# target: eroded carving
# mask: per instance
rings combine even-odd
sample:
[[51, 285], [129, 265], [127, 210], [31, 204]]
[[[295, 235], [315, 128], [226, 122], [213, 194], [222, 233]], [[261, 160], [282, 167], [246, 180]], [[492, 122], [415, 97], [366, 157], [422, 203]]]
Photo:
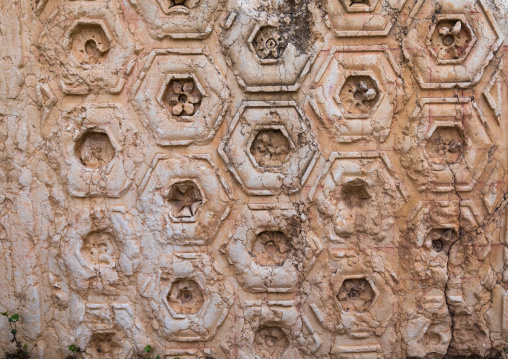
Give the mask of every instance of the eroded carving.
[[172, 283], [167, 299], [169, 304], [174, 311], [179, 314], [197, 314], [204, 304], [204, 297], [199, 284], [192, 280], [182, 279], [183, 280], [178, 280]]
[[[65, 161], [62, 165], [62, 172], [66, 176], [68, 189], [72, 196], [79, 197], [95, 196], [119, 197], [129, 188], [134, 175], [136, 166], [143, 158], [142, 154], [126, 156], [130, 145], [135, 143], [135, 138], [140, 135], [127, 120], [128, 116], [120, 105], [112, 104], [88, 104], [83, 106], [73, 107], [62, 113], [59, 118], [69, 121], [69, 126], [61, 129], [62, 150]], [[48, 126], [57, 120], [55, 112], [48, 122]]]
[[115, 149], [112, 144], [107, 133], [91, 131], [87, 131], [80, 139], [76, 146], [77, 155], [81, 163], [85, 166], [94, 168], [103, 167], [110, 163], [115, 155]]
[[289, 342], [284, 332], [280, 328], [274, 327], [263, 327], [258, 329], [255, 335], [254, 344], [256, 355], [260, 358], [281, 358], [289, 346]]
[[347, 312], [352, 311], [364, 313], [371, 305], [374, 299], [375, 294], [370, 283], [364, 278], [353, 279], [347, 279], [343, 282], [338, 294], [337, 298], [343, 310]]
[[[491, 150], [492, 143], [478, 108], [469, 98], [460, 98], [456, 99], [423, 99], [421, 105], [415, 109], [411, 122], [407, 127], [408, 133], [404, 136], [405, 149], [402, 153], [402, 165], [410, 170], [408, 174], [417, 184], [420, 190], [429, 189], [435, 192], [448, 192], [452, 190], [463, 191], [470, 191], [483, 172], [487, 164], [486, 154]], [[408, 157], [421, 158], [422, 163], [415, 167], [409, 166]]]
[[363, 36], [384, 36], [388, 34], [392, 27], [396, 19], [397, 12], [402, 8], [406, 1], [402, 0], [388, 1], [390, 0], [329, 0], [324, 3], [324, 19], [326, 25], [336, 37]]
[[281, 130], [275, 129], [271, 129], [267, 130], [260, 130], [255, 136], [251, 146], [250, 151], [257, 163], [262, 167], [281, 167], [288, 157], [290, 150], [290, 143], [286, 135]]
[[223, 120], [223, 116], [229, 105], [229, 91], [222, 76], [201, 50], [177, 49], [169, 50], [155, 50], [148, 57], [141, 75], [133, 90], [133, 102], [141, 113], [145, 126], [149, 129], [159, 145], [168, 146], [174, 146], [194, 144], [205, 144], [211, 141], [215, 133]]
[[409, 31], [402, 41], [404, 55], [409, 61], [421, 87], [426, 88], [449, 88], [457, 86], [465, 88], [470, 87], [479, 81], [484, 69], [501, 43], [504, 37], [490, 11], [482, 0], [467, 2], [454, 1], [452, 5], [437, 15], [434, 5], [420, 0], [413, 11], [413, 16], [407, 19], [412, 23]]
[[161, 39], [165, 37], [170, 37], [174, 39], [203, 39], [209, 36], [220, 11], [224, 5], [224, 1], [218, 0], [132, 0], [130, 1], [145, 24], [150, 35], [157, 39]]
[[202, 204], [203, 200], [201, 192], [194, 181], [183, 181], [182, 182], [178, 182], [171, 185], [167, 199], [170, 204], [172, 217], [177, 218], [190, 218], [195, 217]]
[[201, 245], [211, 243], [221, 223], [229, 213], [229, 198], [226, 186], [219, 178], [214, 167], [210, 163], [208, 156], [184, 156], [157, 154], [140, 187], [140, 204], [142, 209], [150, 218], [148, 223], [150, 230], [171, 243], [185, 245]]
[[310, 104], [321, 125], [333, 134], [333, 139], [342, 142], [353, 142], [365, 139], [375, 139], [383, 143], [390, 132], [392, 117], [399, 110], [398, 105], [402, 98], [402, 94], [398, 91], [400, 83], [400, 69], [386, 46], [344, 46], [332, 48], [323, 63], [314, 80]]
[[393, 230], [395, 222], [395, 203], [403, 198], [401, 185], [393, 177], [390, 161], [385, 154], [361, 153], [333, 153], [322, 171], [321, 175], [309, 195], [316, 205], [317, 215], [320, 219], [319, 224], [311, 226], [316, 234], [332, 242], [339, 243], [350, 243], [358, 241], [362, 245], [369, 243], [381, 243], [385, 241], [396, 241], [396, 234]]
[[219, 153], [228, 166], [247, 193], [257, 195], [274, 195], [282, 192], [295, 193], [299, 191], [305, 179], [313, 168], [318, 151], [314, 142], [314, 138], [307, 120], [293, 102], [265, 102], [247, 101], [241, 106], [219, 148]]
[[39, 41], [39, 49], [50, 65], [53, 71], [59, 75], [61, 88], [65, 93], [74, 94], [85, 94], [91, 92], [103, 91], [113, 93], [119, 93], [122, 89], [127, 75], [132, 70], [135, 45], [124, 25], [115, 14], [118, 9], [118, 4], [109, 2], [106, 6], [97, 6], [88, 2], [77, 6], [71, 2], [57, 9], [50, 19], [43, 32]]
[[211, 259], [205, 254], [182, 252], [184, 253], [163, 254], [159, 260], [151, 263], [152, 268], [162, 268], [162, 275], [146, 274], [141, 274], [138, 279], [140, 283], [140, 294], [149, 305], [150, 313], [157, 319], [152, 326], [162, 337], [172, 340], [187, 342], [208, 341], [213, 338], [217, 329], [223, 322], [232, 304], [232, 289], [221, 274], [213, 268]]
[[473, 38], [471, 30], [467, 24], [468, 23], [463, 23], [461, 19], [443, 19], [436, 24], [434, 31], [431, 36], [431, 49], [437, 58], [443, 60], [456, 60], [464, 58], [467, 54], [466, 50], [470, 49]]
[[111, 268], [115, 267], [119, 256], [119, 252], [115, 242], [116, 241], [112, 234], [107, 232], [91, 232], [86, 237], [80, 251], [82, 257], [91, 264], [95, 268]]
[[285, 234], [279, 231], [265, 231], [258, 234], [252, 246], [252, 255], [257, 263], [263, 266], [281, 266], [291, 255], [292, 246]]
[[[232, 13], [228, 22], [228, 29], [223, 38], [222, 44], [228, 55], [227, 60], [234, 71], [238, 82], [245, 91], [252, 92], [266, 92], [295, 91], [299, 89], [300, 84], [308, 73], [311, 65], [322, 43], [312, 32], [314, 24], [310, 19], [308, 7], [304, 6], [294, 10], [302, 24], [296, 24], [282, 14], [278, 16], [274, 13], [260, 12], [255, 16], [247, 11], [243, 11]], [[298, 3], [280, 3], [279, 6], [284, 7], [298, 6]], [[307, 39], [302, 42], [298, 39]]]

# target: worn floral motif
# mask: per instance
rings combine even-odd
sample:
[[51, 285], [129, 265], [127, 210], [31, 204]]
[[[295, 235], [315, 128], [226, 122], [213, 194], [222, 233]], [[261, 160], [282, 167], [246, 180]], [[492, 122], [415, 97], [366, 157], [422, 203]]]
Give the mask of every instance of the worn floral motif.
[[191, 217], [195, 216], [202, 203], [202, 196], [200, 191], [196, 184], [192, 181], [184, 181], [173, 184], [170, 189], [167, 199], [172, 207], [172, 213], [174, 217], [178, 218]]
[[172, 115], [177, 116], [182, 116], [186, 115], [189, 116], [194, 115], [201, 102], [202, 96], [191, 78], [190, 80], [172, 80], [169, 84], [164, 96], [165, 100]]

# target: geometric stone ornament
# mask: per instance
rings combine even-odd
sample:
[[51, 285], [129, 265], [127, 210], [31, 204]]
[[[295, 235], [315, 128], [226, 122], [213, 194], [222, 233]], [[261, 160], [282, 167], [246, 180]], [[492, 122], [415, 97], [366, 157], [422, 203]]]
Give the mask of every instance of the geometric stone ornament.
[[122, 283], [126, 283], [124, 278], [132, 276], [139, 263], [139, 242], [134, 233], [140, 229], [140, 222], [128, 216], [122, 214], [123, 208], [101, 208], [97, 207], [89, 211], [80, 211], [76, 213], [73, 227], [65, 233], [65, 241], [62, 246], [61, 254], [64, 262], [71, 274], [73, 286], [77, 290], [85, 292], [90, 289], [97, 293], [120, 294], [123, 289]]
[[[401, 146], [402, 152], [402, 164], [409, 170], [408, 174], [416, 183], [419, 190], [429, 189], [433, 192], [470, 191], [474, 188], [476, 182], [486, 168], [488, 157], [493, 145], [490, 136], [490, 131], [479, 109], [470, 98], [423, 98], [413, 113]], [[412, 157], [422, 159], [418, 165], [413, 159], [411, 167], [405, 160]]]
[[235, 73], [238, 83], [245, 92], [275, 92], [296, 91], [300, 88], [300, 84], [308, 73], [313, 62], [322, 44], [318, 41], [310, 41], [311, 35], [310, 30], [305, 34], [293, 34], [290, 26], [274, 14], [260, 13], [255, 17], [246, 12], [231, 12], [226, 24], [227, 32], [222, 40], [222, 45], [228, 55], [227, 59], [228, 63]]
[[377, 246], [397, 243], [397, 237], [394, 229], [396, 208], [396, 203], [404, 199], [402, 185], [394, 176], [394, 170], [386, 154], [381, 152], [335, 152], [331, 154], [309, 194], [309, 198], [315, 205], [316, 216], [321, 220], [311, 227], [317, 236], [335, 244], [354, 243], [363, 246]]
[[170, 37], [174, 39], [203, 39], [208, 37], [212, 31], [213, 26], [219, 10], [224, 6], [224, 1], [220, 0], [129, 0], [145, 24], [148, 31], [151, 36], [159, 40], [165, 37]]
[[437, 3], [419, 0], [412, 10], [408, 20], [409, 33], [402, 40], [404, 56], [408, 59], [414, 74], [421, 87], [425, 89], [432, 89], [459, 87], [464, 88], [470, 87], [479, 81], [486, 67], [503, 41], [504, 36], [484, 0], [451, 0], [441, 1]]
[[174, 244], [185, 245], [200, 245], [212, 243], [221, 223], [229, 213], [229, 198], [227, 185], [221, 180], [212, 164], [208, 155], [199, 155], [181, 156], [158, 154], [154, 158], [151, 167], [146, 174], [139, 188], [139, 198], [141, 210], [147, 215], [146, 224], [152, 233], [157, 233], [159, 238]]
[[103, 91], [115, 94], [121, 92], [127, 76], [132, 70], [135, 62], [133, 58], [135, 47], [130, 34], [116, 12], [117, 8], [116, 1], [107, 2], [107, 6], [97, 6], [94, 2], [74, 3], [67, 3], [52, 14], [39, 40], [39, 50], [59, 78], [59, 83], [64, 93], [71, 94], [84, 94]]
[[326, 13], [324, 20], [326, 25], [335, 37], [351, 37], [360, 36], [364, 37], [371, 36], [387, 36], [396, 20], [396, 16], [406, 2], [406, 0], [327, 0], [324, 4], [324, 10]]
[[430, 290], [421, 298], [422, 307], [415, 313], [413, 309], [407, 325], [403, 330], [403, 337], [404, 341], [407, 345], [407, 355], [416, 358], [425, 358], [445, 355], [447, 351], [452, 338], [451, 331], [451, 320], [446, 303], [446, 299], [443, 292], [436, 290]]
[[312, 93], [311, 106], [325, 128], [333, 133], [339, 142], [353, 142], [367, 137], [373, 137], [383, 143], [390, 132], [393, 115], [401, 92], [400, 70], [388, 47], [383, 44], [373, 46], [350, 46], [334, 47], [329, 51], [326, 59], [314, 80]]
[[202, 50], [182, 49], [170, 49], [166, 50], [155, 50], [148, 56], [141, 74], [133, 89], [133, 103], [139, 111], [143, 122], [156, 139], [157, 143], [162, 146], [177, 146], [193, 144], [205, 144], [211, 141], [222, 121], [229, 104], [228, 100], [229, 92], [222, 76]]
[[[330, 251], [323, 275], [315, 273], [308, 277], [312, 285], [306, 300], [306, 312], [319, 323], [321, 327], [334, 334], [335, 338], [331, 351], [338, 359], [357, 352], [361, 359], [363, 355], [380, 355], [381, 342], [387, 340], [393, 331], [390, 325], [397, 310], [398, 304], [393, 295], [393, 281], [384, 278], [383, 274], [374, 272], [368, 268], [368, 256], [355, 250], [339, 249]], [[385, 252], [386, 260], [394, 260], [393, 256]]]
[[483, 95], [489, 106], [493, 111], [498, 124], [500, 124], [501, 118], [501, 112], [503, 107], [502, 82], [502, 75], [501, 70], [503, 67], [503, 62], [501, 61], [498, 68], [492, 76], [490, 80], [482, 92]]
[[232, 357], [247, 358], [275, 358], [286, 359], [295, 358], [302, 359], [313, 355], [321, 347], [321, 340], [305, 318], [301, 317], [296, 307], [294, 300], [246, 300], [242, 306], [244, 317], [239, 318], [238, 323], [242, 330], [242, 336], [236, 337], [230, 337], [222, 345], [223, 351]]
[[237, 225], [224, 249], [230, 263], [233, 267], [241, 285], [249, 292], [294, 292], [301, 276], [305, 276], [311, 269], [323, 248], [319, 239], [311, 234], [305, 235], [300, 232], [300, 221], [295, 210], [252, 210], [244, 208], [240, 213], [241, 222]]
[[220, 155], [247, 194], [267, 196], [283, 193], [297, 193], [305, 182], [311, 171], [319, 154], [312, 131], [305, 116], [293, 101], [245, 101], [238, 110], [223, 139], [218, 149]]
[[192, 253], [161, 254], [159, 268], [152, 274], [142, 274], [139, 278], [139, 293], [147, 302], [151, 311], [160, 325], [154, 327], [161, 336], [173, 341], [187, 342], [206, 341], [212, 339], [217, 329], [223, 322], [232, 303], [232, 289], [229, 284], [220, 280], [221, 276], [214, 268], [210, 259], [206, 254]]
[[67, 126], [61, 129], [61, 140], [63, 148], [64, 162], [62, 166], [62, 174], [67, 178], [67, 184], [70, 194], [75, 197], [96, 197], [100, 196], [111, 197], [120, 197], [129, 189], [134, 173], [135, 167], [132, 159], [128, 156], [124, 146], [133, 142], [134, 132], [123, 107], [117, 104], [86, 104], [71, 109], [62, 114], [61, 118], [67, 120]]

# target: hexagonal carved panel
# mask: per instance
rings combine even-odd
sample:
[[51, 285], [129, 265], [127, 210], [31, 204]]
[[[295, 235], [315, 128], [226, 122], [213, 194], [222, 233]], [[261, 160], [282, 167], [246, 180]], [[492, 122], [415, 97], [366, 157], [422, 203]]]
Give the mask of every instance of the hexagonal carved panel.
[[201, 245], [210, 243], [214, 238], [219, 226], [229, 213], [229, 197], [228, 190], [224, 183], [218, 176], [207, 155], [181, 156], [173, 156], [161, 154], [157, 154], [153, 160], [152, 168], [147, 172], [140, 187], [140, 201], [141, 209], [151, 217], [147, 223], [150, 229], [172, 243], [184, 245]]
[[386, 46], [346, 46], [342, 47], [333, 47], [327, 55], [313, 82], [310, 104], [315, 114], [326, 129], [340, 142], [351, 142], [372, 138], [384, 142], [390, 131], [394, 114], [399, 110], [398, 104], [401, 99], [400, 86], [400, 70], [389, 50]]
[[121, 92], [127, 76], [132, 70], [134, 63], [134, 56], [135, 45], [130, 34], [125, 25], [115, 13], [119, 10], [114, 2], [109, 2], [107, 6], [97, 6], [92, 3], [86, 3], [81, 5], [71, 2], [57, 9], [45, 26], [39, 41], [39, 50], [59, 78], [59, 85], [66, 94], [84, 94], [92, 92], [102, 92], [117, 93]]
[[450, 5], [445, 7], [437, 15], [435, 5], [428, 2], [419, 1], [412, 11], [411, 23], [408, 34], [404, 38], [402, 42], [404, 55], [409, 61], [421, 88], [449, 88], [457, 86], [463, 88], [470, 87], [478, 82], [485, 68], [502, 42], [504, 37], [488, 7], [483, 0], [449, 1]]
[[[465, 191], [471, 191], [486, 167], [488, 152], [494, 150], [491, 138], [483, 120], [483, 116], [477, 106], [468, 98], [434, 98], [424, 98], [414, 112], [411, 120], [407, 127], [408, 131], [404, 138], [404, 150], [402, 154], [402, 165], [409, 170], [408, 174], [415, 182], [420, 190], [429, 189], [434, 192]], [[411, 156], [422, 159], [422, 163], [416, 166], [409, 163], [416, 163], [408, 160]]]
[[219, 153], [245, 191], [250, 194], [259, 195], [274, 195], [282, 192], [289, 193], [294, 193], [298, 192], [314, 165], [318, 152], [311, 129], [302, 112], [296, 107], [294, 102], [277, 101], [269, 102], [248, 101], [243, 103], [236, 114], [230, 127], [219, 148]]
[[194, 144], [205, 144], [211, 141], [215, 133], [223, 120], [223, 116], [229, 105], [228, 99], [229, 91], [221, 74], [200, 50], [155, 50], [148, 56], [141, 75], [133, 90], [133, 103], [141, 114], [144, 124], [150, 131], [159, 145], [168, 146], [174, 146]]
[[[228, 55], [227, 59], [235, 74], [239, 84], [246, 92], [266, 92], [297, 91], [301, 83], [308, 73], [311, 65], [321, 45], [321, 41], [310, 41], [313, 36], [311, 28], [314, 24], [310, 22], [305, 26], [300, 26], [283, 19], [282, 15], [278, 16], [274, 14], [264, 13], [257, 14], [257, 18], [245, 11], [231, 13], [228, 22], [228, 31], [221, 42]], [[305, 14], [309, 10], [294, 10], [303, 12], [303, 21], [309, 21]]]

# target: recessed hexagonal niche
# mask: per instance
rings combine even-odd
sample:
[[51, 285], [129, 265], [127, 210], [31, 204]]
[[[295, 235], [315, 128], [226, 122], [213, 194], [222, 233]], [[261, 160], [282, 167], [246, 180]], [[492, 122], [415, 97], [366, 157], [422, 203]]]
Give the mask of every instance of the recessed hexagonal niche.
[[[323, 327], [336, 335], [346, 335], [350, 338], [375, 338], [384, 332], [387, 328], [391, 328], [390, 322], [397, 310], [397, 301], [393, 301], [393, 292], [384, 278], [383, 272], [388, 269], [383, 269], [381, 273], [373, 272], [369, 267], [370, 260], [362, 253], [356, 250], [349, 250], [344, 247], [331, 249], [327, 262], [325, 273], [318, 274], [314, 272], [309, 277], [311, 284], [315, 276], [321, 278], [309, 288], [309, 296], [305, 303], [308, 310]], [[385, 250], [382, 254], [393, 260], [397, 261], [396, 255]], [[375, 328], [370, 325], [373, 321], [377, 322]]]
[[61, 138], [65, 162], [63, 172], [66, 176], [68, 189], [71, 195], [77, 197], [103, 196], [110, 197], [120, 197], [129, 189], [136, 167], [132, 159], [124, 155], [124, 146], [132, 142], [136, 132], [126, 121], [127, 115], [119, 105], [113, 104], [88, 104], [76, 107], [62, 113], [61, 117], [70, 123], [69, 127], [61, 130]]
[[209, 244], [214, 238], [220, 225], [229, 213], [229, 190], [225, 183], [221, 180], [207, 155], [180, 156], [174, 155], [157, 154], [154, 159], [139, 188], [140, 195], [139, 199], [142, 211], [148, 215], [147, 224], [150, 230], [160, 238], [165, 238], [175, 244], [186, 245], [198, 245]]
[[174, 39], [203, 39], [208, 37], [212, 31], [215, 22], [224, 4], [224, 0], [129, 0], [145, 24], [148, 31], [151, 36], [157, 39], [161, 39], [165, 37], [170, 37]]
[[[88, 211], [81, 209], [73, 213], [70, 230], [66, 233], [66, 242], [61, 246], [65, 265], [71, 275], [73, 288], [80, 291], [85, 290], [91, 290], [101, 293], [118, 294], [122, 280], [132, 275], [138, 264], [139, 246], [138, 238], [132, 234], [141, 230], [140, 222], [123, 213], [123, 208], [110, 208], [98, 207]], [[92, 279], [101, 277], [97, 282]]]
[[331, 154], [309, 194], [309, 198], [315, 205], [311, 210], [312, 215], [319, 219], [315, 224], [311, 224], [311, 228], [318, 237], [327, 239], [330, 243], [366, 246], [382, 246], [382, 243], [395, 243], [397, 236], [395, 222], [397, 207], [397, 203], [404, 199], [404, 188], [395, 176], [395, 172], [388, 157], [385, 153], [374, 152], [335, 152]]
[[[420, 190], [429, 189], [434, 192], [465, 191], [471, 191], [486, 167], [488, 154], [493, 144], [488, 134], [486, 124], [477, 106], [468, 98], [424, 98], [414, 112], [408, 126], [404, 141], [411, 144], [402, 153], [403, 159], [402, 164], [411, 171], [410, 176], [417, 184]], [[423, 166], [411, 167], [406, 160], [411, 155], [422, 160]], [[409, 141], [410, 136], [414, 136], [415, 141]]]
[[[412, 12], [413, 16], [409, 16], [408, 21], [412, 21], [409, 32], [402, 41], [404, 56], [408, 59], [416, 78], [422, 88], [435, 88], [470, 87], [479, 81], [485, 68], [502, 42], [504, 37], [484, 0], [454, 0], [437, 15], [435, 5], [425, 1], [419, 1], [415, 6]], [[428, 34], [425, 38], [422, 34]]]
[[171, 281], [168, 293], [166, 297], [166, 303], [173, 316], [186, 315], [194, 315], [198, 314], [205, 304], [205, 297], [202, 289], [199, 283], [192, 279], [176, 279]]
[[205, 144], [211, 141], [222, 121], [229, 104], [229, 90], [226, 85], [223, 77], [201, 50], [167, 49], [169, 50], [155, 50], [148, 57], [141, 74], [133, 89], [133, 103], [140, 112], [143, 122], [156, 139], [157, 144], [164, 146], [176, 146], [194, 144]]
[[392, 28], [398, 14], [406, 2], [406, 0], [329, 0], [324, 3], [324, 8], [326, 15], [324, 18], [326, 26], [328, 27], [335, 37], [368, 36], [386, 36]]
[[246, 300], [241, 303], [245, 319], [238, 323], [238, 330], [231, 333], [223, 342], [221, 346], [229, 357], [244, 358], [288, 359], [305, 357], [311, 353], [315, 355], [323, 343], [307, 318], [303, 318], [296, 306], [294, 300]]
[[339, 291], [336, 297], [342, 310], [346, 312], [355, 312], [364, 313], [371, 308], [378, 294], [376, 288], [369, 279], [362, 276], [355, 276], [344, 279], [339, 287]]
[[193, 121], [193, 116], [198, 110], [202, 100], [206, 95], [206, 93], [194, 74], [184, 75], [175, 74], [175, 75], [166, 77], [165, 84], [161, 88], [157, 97], [157, 100], [161, 106], [165, 106], [176, 120], [180, 119], [183, 121]]
[[280, 33], [280, 29], [276, 26], [272, 25], [265, 25], [257, 24], [249, 37], [247, 41], [251, 50], [257, 57], [258, 61], [262, 64], [270, 64], [278, 62], [283, 57], [288, 45], [288, 41], [286, 35]]
[[241, 285], [249, 292], [291, 292], [296, 289], [302, 270], [304, 274], [309, 272], [322, 250], [319, 239], [311, 234], [303, 235], [300, 231], [300, 220], [294, 210], [251, 210], [247, 208], [243, 208], [239, 217], [242, 221], [237, 223], [225, 249], [229, 262], [233, 267]]
[[384, 95], [380, 90], [378, 83], [372, 73], [368, 72], [363, 73], [355, 71], [354, 74], [351, 74], [346, 78], [339, 82], [334, 98], [337, 102], [345, 118], [349, 118], [353, 119], [358, 118], [369, 118], [377, 109]]
[[459, 64], [463, 62], [476, 42], [476, 36], [469, 25], [465, 16], [460, 15], [438, 15], [428, 35], [427, 44], [431, 53], [439, 64]]
[[248, 151], [248, 155], [251, 161], [258, 170], [263, 171], [278, 170], [285, 164], [289, 157], [290, 152], [295, 150], [295, 146], [291, 138], [286, 129], [283, 125], [264, 125], [256, 128], [247, 144]]
[[132, 70], [135, 61], [134, 54], [135, 46], [130, 34], [118, 17], [113, 15], [118, 11], [118, 4], [109, 1], [105, 6], [96, 6], [93, 2], [88, 2], [77, 5], [72, 3], [59, 7], [51, 17], [39, 40], [39, 49], [50, 65], [52, 70], [59, 75], [61, 88], [67, 94], [84, 94], [103, 91], [115, 94], [121, 92], [127, 76]]
[[399, 110], [398, 105], [401, 101], [400, 87], [402, 83], [400, 77], [400, 70], [387, 46], [347, 46], [332, 48], [324, 61], [313, 82], [309, 103], [320, 122], [334, 137], [338, 142], [350, 142], [372, 138], [384, 143], [390, 131], [393, 115]]
[[[294, 27], [280, 20], [276, 15], [265, 13], [258, 13], [259, 17], [255, 17], [246, 12], [232, 12], [227, 22], [227, 31], [222, 41], [222, 45], [227, 54], [226, 60], [235, 73], [238, 82], [245, 92], [270, 92], [297, 91], [301, 83], [309, 71], [310, 67], [322, 45], [321, 40], [315, 40], [311, 33], [310, 27], [305, 29], [310, 32], [300, 36], [294, 33]], [[306, 40], [299, 41], [300, 37]]]
[[204, 200], [202, 192], [198, 185], [195, 181], [185, 180], [182, 181], [174, 182], [168, 189], [165, 197], [170, 207], [168, 214], [172, 222], [195, 222], [199, 210], [203, 207], [203, 200]]
[[233, 302], [234, 293], [231, 285], [215, 270], [211, 259], [208, 255], [200, 253], [176, 253], [161, 255], [162, 266], [162, 275], [150, 273], [141, 275], [138, 280], [140, 281], [140, 295], [148, 302], [154, 316], [159, 324], [153, 328], [158, 331], [159, 335], [169, 340], [189, 342], [207, 341], [213, 338], [218, 327], [222, 324]]
[[275, 195], [281, 193], [295, 193], [299, 191], [307, 178], [315, 163], [318, 150], [310, 126], [303, 114], [292, 101], [245, 101], [237, 112], [231, 124], [218, 149], [219, 153], [244, 190], [249, 194], [256, 195]]

